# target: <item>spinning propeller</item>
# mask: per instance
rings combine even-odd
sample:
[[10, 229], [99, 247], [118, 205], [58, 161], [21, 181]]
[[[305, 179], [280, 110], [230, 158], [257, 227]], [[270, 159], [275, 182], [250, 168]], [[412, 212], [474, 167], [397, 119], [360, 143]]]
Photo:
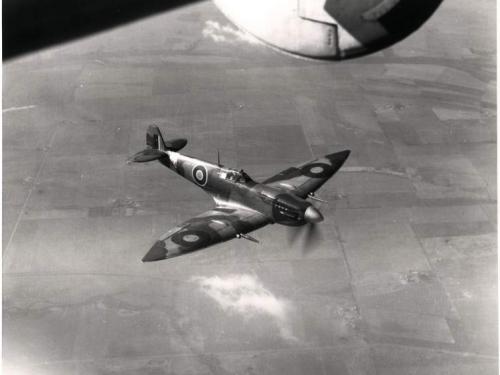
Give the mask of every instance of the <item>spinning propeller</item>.
[[[289, 243], [292, 244], [297, 241], [299, 237], [303, 237], [303, 253], [305, 254], [316, 248], [319, 244], [322, 238], [321, 232], [317, 224], [323, 221], [323, 217], [318, 208], [312, 205], [305, 210], [304, 217], [306, 223], [305, 225], [294, 227], [289, 227]], [[312, 194], [308, 197], [319, 202], [327, 202], [316, 197]]]

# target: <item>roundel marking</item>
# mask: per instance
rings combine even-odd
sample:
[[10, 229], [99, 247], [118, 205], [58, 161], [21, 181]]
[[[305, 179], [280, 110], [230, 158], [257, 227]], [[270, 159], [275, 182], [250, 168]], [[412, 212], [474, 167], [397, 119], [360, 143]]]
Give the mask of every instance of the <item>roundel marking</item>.
[[182, 238], [183, 241], [186, 242], [193, 243], [199, 241], [199, 237], [200, 238], [197, 234], [190, 233], [185, 235]]
[[323, 172], [324, 168], [321, 166], [317, 166], [312, 168], [311, 167], [310, 172], [314, 174], [318, 174], [322, 172]]
[[332, 174], [333, 170], [332, 166], [328, 164], [319, 162], [315, 163], [312, 163], [305, 166], [300, 169], [303, 175], [304, 175], [308, 177], [320, 178], [324, 178], [328, 177]]
[[199, 166], [194, 167], [192, 171], [193, 178], [196, 183], [201, 186], [205, 186], [208, 180], [206, 167], [202, 165], [197, 165]]
[[203, 173], [199, 168], [196, 172], [196, 175], [195, 176], [197, 180], [203, 180], [204, 176], [203, 177]]
[[198, 230], [188, 230], [190, 229], [184, 231], [175, 233], [171, 238], [173, 242], [179, 245], [188, 251], [208, 245], [210, 242], [210, 236], [208, 233]]

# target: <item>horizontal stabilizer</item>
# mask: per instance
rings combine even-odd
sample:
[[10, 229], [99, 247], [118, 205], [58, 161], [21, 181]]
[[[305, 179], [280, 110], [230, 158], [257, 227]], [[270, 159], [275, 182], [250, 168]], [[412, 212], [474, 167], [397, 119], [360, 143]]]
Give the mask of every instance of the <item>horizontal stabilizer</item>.
[[167, 155], [163, 152], [159, 150], [155, 149], [146, 149], [144, 150], [139, 152], [132, 156], [128, 161], [129, 162], [133, 162], [142, 163], [157, 160], [163, 157], [167, 157]]
[[167, 150], [176, 152], [180, 150], [185, 147], [187, 143], [187, 139], [183, 138], [177, 138], [175, 139], [167, 140], [165, 143], [166, 148]]

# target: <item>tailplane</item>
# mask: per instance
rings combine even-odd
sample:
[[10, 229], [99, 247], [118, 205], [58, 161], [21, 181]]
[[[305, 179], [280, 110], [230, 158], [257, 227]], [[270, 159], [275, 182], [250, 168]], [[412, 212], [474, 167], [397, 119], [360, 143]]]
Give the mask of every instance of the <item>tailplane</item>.
[[164, 141], [163, 137], [159, 128], [155, 125], [149, 125], [146, 137], [147, 148], [144, 150], [137, 153], [130, 158], [127, 162], [147, 162], [156, 160], [167, 156], [167, 151], [172, 151], [176, 152], [183, 148], [187, 144], [187, 140], [183, 138], [178, 138], [170, 140]]

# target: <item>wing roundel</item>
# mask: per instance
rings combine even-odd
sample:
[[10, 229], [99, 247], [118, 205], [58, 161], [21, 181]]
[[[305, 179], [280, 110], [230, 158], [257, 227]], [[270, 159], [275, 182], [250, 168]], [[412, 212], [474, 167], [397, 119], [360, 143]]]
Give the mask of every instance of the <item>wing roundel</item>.
[[268, 224], [270, 221], [266, 216], [260, 213], [249, 209], [239, 208], [235, 208], [217, 207], [187, 221], [180, 226], [173, 229], [162, 236], [155, 243], [141, 261], [148, 262], [166, 259], [202, 249], [237, 237], [237, 235], [245, 234]]
[[266, 180], [262, 183], [272, 186], [287, 189], [302, 198], [306, 198], [308, 194], [316, 191], [340, 169], [350, 154], [350, 150], [346, 150], [339, 152], [330, 154], [325, 156], [297, 166], [289, 168]]

